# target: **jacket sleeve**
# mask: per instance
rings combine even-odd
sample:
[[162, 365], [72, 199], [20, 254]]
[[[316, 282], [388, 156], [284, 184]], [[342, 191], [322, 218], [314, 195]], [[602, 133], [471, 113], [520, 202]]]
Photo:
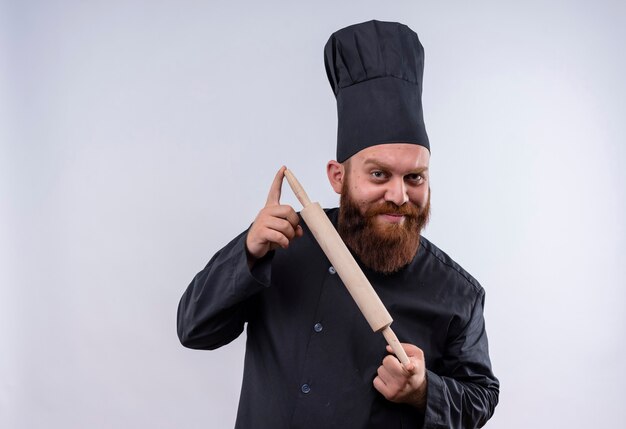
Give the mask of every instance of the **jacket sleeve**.
[[445, 371], [436, 374], [427, 369], [428, 388], [426, 409], [424, 416], [424, 429], [440, 429], [447, 428], [470, 429], [482, 427], [492, 415], [498, 402], [499, 390], [499, 382], [492, 372], [488, 349], [488, 344], [483, 314], [484, 300], [484, 291], [481, 290], [472, 310], [469, 322], [449, 342], [445, 357]]
[[203, 270], [196, 275], [184, 293], [179, 303], [177, 317], [177, 330], [179, 339], [185, 347], [196, 349], [215, 349], [229, 343], [241, 334], [247, 318], [247, 309], [251, 298], [269, 285], [272, 252], [257, 262], [251, 271], [248, 267], [245, 246], [247, 231], [245, 231], [216, 253]]

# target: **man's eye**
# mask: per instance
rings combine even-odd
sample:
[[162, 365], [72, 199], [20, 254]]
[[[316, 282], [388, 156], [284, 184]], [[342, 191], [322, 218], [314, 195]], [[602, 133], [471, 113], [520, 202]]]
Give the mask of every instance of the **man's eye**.
[[372, 177], [373, 177], [377, 179], [381, 179], [385, 177], [384, 173], [381, 171], [374, 171], [371, 173]]
[[410, 181], [415, 182], [419, 182], [423, 179], [421, 175], [422, 174], [411, 174], [407, 175], [407, 179]]

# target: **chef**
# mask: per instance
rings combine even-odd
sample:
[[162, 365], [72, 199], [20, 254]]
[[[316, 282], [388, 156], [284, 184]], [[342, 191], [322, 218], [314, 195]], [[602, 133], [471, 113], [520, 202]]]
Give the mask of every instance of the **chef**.
[[394, 329], [410, 361], [402, 365], [380, 335], [373, 332], [309, 230], [293, 207], [279, 202], [285, 167], [279, 169], [271, 185], [267, 200], [250, 227], [215, 254], [204, 269], [197, 274], [181, 298], [178, 311], [178, 335], [183, 345], [197, 349], [215, 349], [231, 342], [247, 329], [245, 364], [236, 428], [472, 428], [484, 426], [498, 403], [499, 382], [492, 372], [483, 312], [486, 293], [479, 283], [450, 257], [420, 234], [430, 216], [429, 141], [424, 125], [421, 99], [424, 51], [416, 33], [401, 23], [370, 21], [341, 29], [331, 36], [324, 49], [326, 72], [338, 104], [337, 159], [329, 161], [325, 169], [332, 189], [341, 196], [339, 207], [325, 211], [394, 320]]

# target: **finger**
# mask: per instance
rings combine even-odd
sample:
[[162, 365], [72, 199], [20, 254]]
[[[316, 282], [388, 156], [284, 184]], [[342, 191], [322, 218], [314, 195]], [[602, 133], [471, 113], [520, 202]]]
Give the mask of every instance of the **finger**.
[[401, 343], [402, 346], [409, 357], [416, 357], [419, 359], [423, 359], [424, 355], [422, 349], [412, 344], [406, 343]]
[[386, 397], [389, 395], [389, 389], [386, 385], [381, 379], [380, 377], [375, 377], [373, 381], [373, 384], [376, 390]]
[[400, 362], [395, 356], [391, 355], [387, 355], [383, 360], [383, 364], [382, 365], [391, 376], [395, 376], [400, 377], [405, 375], [406, 373], [403, 366]]
[[267, 206], [263, 208], [257, 217], [257, 220], [261, 221], [265, 219], [271, 218], [275, 218], [284, 220], [288, 222], [294, 230], [297, 228], [300, 222], [300, 218], [293, 208], [288, 205], [274, 205], [272, 206]]
[[276, 205], [280, 205], [280, 200], [282, 184], [286, 167], [282, 166], [277, 173], [272, 183], [266, 202], [266, 206]]
[[264, 220], [264, 227], [273, 230], [277, 231], [284, 235], [289, 240], [293, 239], [296, 235], [296, 229], [292, 226], [290, 222], [282, 218], [271, 217]]
[[[289, 239], [282, 232], [272, 229], [268, 228], [264, 228], [255, 234], [255, 236], [251, 240], [251, 247], [264, 249], [269, 245], [269, 250], [275, 250], [278, 246], [286, 249], [289, 245]], [[263, 255], [268, 251], [266, 250]]]
[[412, 375], [417, 373], [417, 368], [415, 364], [411, 359], [408, 363], [404, 364], [403, 363], [403, 368]]
[[[424, 356], [423, 350], [412, 344], [406, 343], [401, 343], [401, 345], [409, 358], [414, 357], [418, 358], [419, 360], [423, 360]], [[387, 344], [386, 349], [388, 352], [393, 354], [393, 349], [388, 345]]]
[[387, 385], [393, 382], [393, 377], [385, 367], [381, 365], [377, 370], [377, 378], [385, 385]]
[[269, 215], [287, 220], [295, 229], [300, 222], [300, 218], [293, 208], [288, 205], [275, 205], [275, 206], [266, 207], [266, 211]]
[[270, 229], [266, 229], [262, 237], [261, 238], [264, 242], [269, 243], [272, 250], [278, 246], [283, 248], [287, 248], [289, 244], [289, 240], [283, 233], [276, 230]]
[[[409, 362], [405, 364], [401, 364], [404, 369], [410, 373], [413, 374], [416, 372], [417, 368], [414, 362], [413, 361], [412, 356], [407, 353], [407, 355], [409, 358]], [[395, 356], [395, 354], [391, 346], [387, 345], [386, 348], [387, 352]], [[405, 353], [407, 351], [407, 347], [402, 347], [405, 349]]]
[[403, 389], [406, 384], [407, 380], [404, 376], [400, 377], [395, 377], [391, 374], [382, 366], [377, 370], [377, 376], [374, 380], [374, 385], [379, 392], [388, 399], [391, 400], [399, 394]]

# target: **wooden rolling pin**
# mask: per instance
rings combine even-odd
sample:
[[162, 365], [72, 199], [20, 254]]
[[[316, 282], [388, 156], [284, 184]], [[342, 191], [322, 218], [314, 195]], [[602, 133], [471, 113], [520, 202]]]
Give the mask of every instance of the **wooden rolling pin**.
[[409, 364], [409, 359], [395, 334], [390, 326], [393, 320], [382, 302], [325, 213], [318, 203], [312, 203], [304, 190], [291, 171], [286, 169], [284, 175], [297, 198], [303, 206], [301, 214], [316, 240], [331, 263], [374, 332], [381, 331], [394, 353], [402, 364]]

